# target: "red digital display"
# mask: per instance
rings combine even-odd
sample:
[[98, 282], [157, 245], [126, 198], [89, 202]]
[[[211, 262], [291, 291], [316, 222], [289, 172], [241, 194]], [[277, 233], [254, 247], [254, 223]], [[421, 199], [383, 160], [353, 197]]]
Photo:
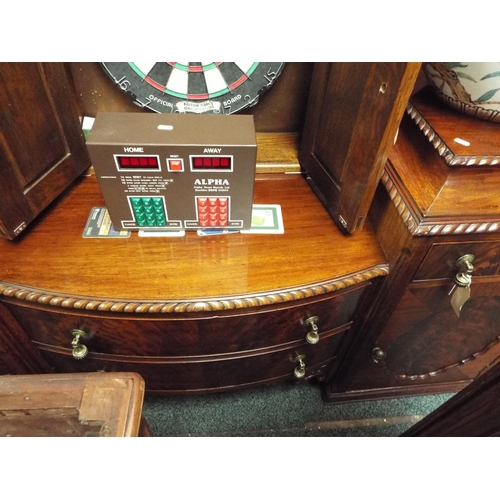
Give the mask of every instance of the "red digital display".
[[119, 170], [160, 170], [159, 160], [158, 156], [148, 156], [140, 155], [142, 156], [120, 155], [115, 155], [115, 159]]
[[232, 157], [228, 156], [191, 156], [192, 164], [192, 170], [225, 170], [232, 171]]

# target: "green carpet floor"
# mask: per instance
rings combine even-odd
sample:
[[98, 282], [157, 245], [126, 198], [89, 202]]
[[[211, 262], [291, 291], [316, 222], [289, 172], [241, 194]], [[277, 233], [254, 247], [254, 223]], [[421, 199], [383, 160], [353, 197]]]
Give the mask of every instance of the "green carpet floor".
[[300, 384], [282, 384], [277, 386], [248, 389], [227, 393], [184, 396], [146, 395], [143, 412], [155, 437], [175, 436], [180, 437], [195, 436], [298, 437], [349, 437], [398, 436], [424, 416], [442, 404], [454, 394], [448, 394], [324, 405], [319, 386], [312, 383]]

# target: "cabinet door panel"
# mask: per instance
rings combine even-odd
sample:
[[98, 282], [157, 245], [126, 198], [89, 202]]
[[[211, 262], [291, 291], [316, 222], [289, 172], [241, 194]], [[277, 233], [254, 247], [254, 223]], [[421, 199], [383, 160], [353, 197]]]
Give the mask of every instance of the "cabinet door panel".
[[1, 63], [0, 68], [0, 172], [3, 180], [0, 186], [0, 233], [11, 240], [16, 236], [79, 175], [90, 165], [80, 125], [77, 102], [63, 63]]
[[314, 68], [310, 97], [299, 158], [301, 164], [308, 175], [310, 184], [336, 222], [348, 232], [357, 231], [362, 227], [386, 160], [420, 67], [419, 63], [317, 63]]
[[[48, 94], [43, 91], [45, 84], [39, 65], [22, 63], [2, 64], [0, 75], [0, 101], [2, 105], [2, 132], [7, 143], [17, 168], [16, 173], [20, 186], [24, 190], [33, 182], [53, 165], [61, 160], [66, 154], [65, 142], [60, 134], [53, 133], [59, 129], [58, 122]], [[29, 115], [24, 111], [30, 109]], [[38, 93], [32, 90], [39, 89]]]
[[456, 368], [463, 373], [465, 379], [472, 378], [493, 361], [499, 343], [498, 320], [500, 316], [500, 283], [473, 283], [471, 297], [463, 306], [459, 318], [451, 306], [449, 293], [452, 284], [424, 287], [410, 286], [405, 293], [387, 325], [377, 341], [376, 346], [384, 351], [385, 357], [382, 364], [399, 379], [427, 379]]
[[[373, 399], [379, 397], [392, 397], [458, 391], [500, 360], [500, 343], [495, 334], [500, 308], [496, 307], [500, 299], [500, 283], [493, 283], [486, 280], [473, 283], [470, 305], [476, 321], [471, 322], [469, 314], [463, 314], [464, 325], [460, 326], [460, 320], [453, 318], [449, 311], [451, 283], [413, 284], [404, 293], [390, 319], [378, 337], [371, 342], [364, 358], [350, 381], [347, 390], [331, 394], [329, 398], [338, 402], [356, 399]], [[453, 324], [442, 322], [445, 314]]]

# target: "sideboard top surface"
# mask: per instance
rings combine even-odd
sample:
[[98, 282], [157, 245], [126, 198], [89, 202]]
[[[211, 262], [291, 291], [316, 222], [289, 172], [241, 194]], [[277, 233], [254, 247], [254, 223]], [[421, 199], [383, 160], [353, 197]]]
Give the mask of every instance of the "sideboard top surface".
[[[127, 238], [83, 238], [82, 234], [92, 207], [105, 206], [95, 176], [83, 178], [58, 200], [23, 237], [14, 241], [0, 240], [0, 251], [3, 263], [0, 273], [0, 295], [67, 307], [109, 309], [125, 307], [128, 301], [159, 302], [188, 302], [195, 311], [197, 302], [218, 301], [216, 308], [247, 307], [323, 294], [353, 285], [388, 273], [388, 265], [370, 226], [354, 236], [345, 236], [337, 227], [300, 174], [262, 174], [256, 179], [254, 203], [281, 204], [285, 234], [233, 234], [203, 237], [188, 231], [184, 237], [139, 237], [135, 231]], [[114, 302], [108, 308], [105, 301]]]

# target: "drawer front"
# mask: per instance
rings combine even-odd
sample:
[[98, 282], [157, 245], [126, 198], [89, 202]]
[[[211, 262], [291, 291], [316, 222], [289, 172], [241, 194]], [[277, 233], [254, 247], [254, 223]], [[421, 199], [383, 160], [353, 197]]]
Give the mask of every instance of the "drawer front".
[[83, 341], [91, 353], [133, 356], [199, 356], [247, 351], [281, 345], [305, 339], [311, 328], [305, 321], [316, 315], [319, 332], [325, 332], [350, 323], [364, 287], [360, 286], [326, 299], [310, 301], [294, 307], [291, 303], [281, 308], [237, 315], [233, 313], [224, 316], [195, 319], [144, 319], [136, 317], [124, 319], [122, 315], [109, 316], [83, 315], [64, 313], [57, 313], [10, 304], [9, 308], [33, 341], [56, 347], [70, 348], [73, 337], [70, 330], [79, 329], [87, 333], [89, 338]]
[[441, 243], [433, 244], [428, 254], [414, 277], [415, 281], [423, 280], [442, 279], [453, 279], [456, 273], [461, 271], [456, 264], [457, 260], [464, 255], [471, 254], [475, 257], [473, 263], [474, 268], [472, 276], [495, 276], [500, 275], [500, 241], [489, 241], [487, 242], [469, 242]]
[[315, 345], [305, 344], [263, 352], [241, 353], [216, 359], [205, 357], [196, 359], [158, 357], [150, 358], [115, 356], [92, 354], [80, 361], [72, 359], [70, 351], [39, 345], [42, 354], [57, 372], [126, 371], [138, 373], [143, 377], [148, 391], [158, 391], [174, 393], [203, 392], [278, 382], [286, 380], [298, 380], [293, 371], [301, 365], [296, 359], [298, 355], [304, 355], [305, 376], [299, 380], [325, 375], [333, 360], [343, 337], [347, 332], [343, 330], [322, 334], [319, 343]]

